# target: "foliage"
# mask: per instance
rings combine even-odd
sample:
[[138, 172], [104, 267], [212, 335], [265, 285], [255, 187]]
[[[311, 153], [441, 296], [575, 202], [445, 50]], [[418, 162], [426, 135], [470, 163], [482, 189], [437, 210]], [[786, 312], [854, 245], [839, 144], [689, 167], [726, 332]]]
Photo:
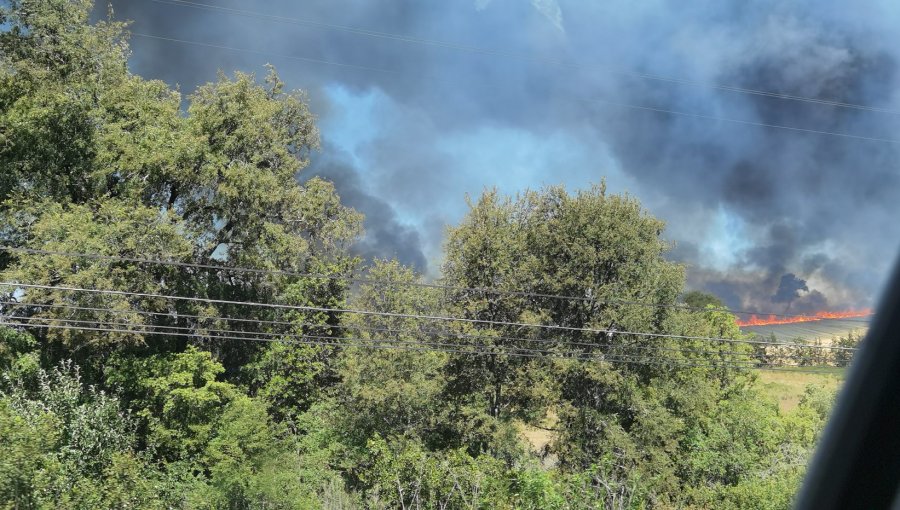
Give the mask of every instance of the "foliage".
[[837, 366], [845, 367], [849, 365], [853, 357], [853, 351], [850, 349], [855, 349], [859, 347], [862, 338], [857, 334], [851, 331], [846, 336], [842, 336], [832, 342], [837, 346], [841, 348], [833, 351], [834, 363]]
[[724, 308], [724, 303], [715, 295], [701, 291], [695, 290], [685, 293], [682, 297], [683, 304], [694, 309], [703, 309], [709, 306], [716, 308]]
[[127, 505], [140, 501], [151, 502], [156, 496], [143, 473], [144, 465], [134, 447], [135, 438], [130, 417], [120, 409], [120, 400], [94, 388], [83, 386], [78, 369], [68, 362], [49, 370], [40, 369], [28, 380], [6, 380], [0, 398], [0, 448], [4, 453], [0, 466], [0, 502], [25, 508], [66, 507], [84, 507], [102, 504], [110, 506]]
[[[0, 279], [19, 283], [2, 289], [4, 323], [19, 324], [0, 331], [0, 508], [499, 508], [504, 509], [787, 508], [832, 405], [833, 395], [810, 387], [794, 412], [782, 413], [757, 390], [753, 367], [794, 356], [797, 364], [850, 363], [849, 349], [826, 359], [823, 349], [706, 341], [708, 337], [742, 340], [742, 333], [716, 296], [684, 290], [684, 268], [667, 260], [663, 222], [650, 215], [633, 196], [609, 194], [603, 184], [574, 193], [555, 186], [506, 198], [493, 189], [472, 200], [463, 221], [449, 229], [438, 286], [393, 260], [362, 265], [352, 248], [361, 235], [362, 216], [342, 204], [331, 182], [298, 178], [320, 141], [305, 93], [287, 91], [273, 68], [260, 80], [249, 74], [223, 75], [184, 97], [163, 83], [130, 74], [125, 24], [92, 20], [90, 0], [11, 0], [0, 4], [0, 243]], [[550, 441], [539, 453], [521, 435], [526, 427], [545, 431]], [[860, 338], [850, 335], [837, 344], [855, 348]], [[422, 316], [461, 317], [466, 321], [422, 320]]]
[[241, 395], [232, 384], [215, 380], [224, 370], [221, 364], [212, 359], [210, 353], [192, 347], [181, 353], [142, 358], [131, 358], [113, 363], [106, 380], [109, 385], [121, 387], [132, 403], [145, 429], [148, 443], [160, 452], [161, 457], [170, 461], [193, 458], [206, 448], [225, 409]]

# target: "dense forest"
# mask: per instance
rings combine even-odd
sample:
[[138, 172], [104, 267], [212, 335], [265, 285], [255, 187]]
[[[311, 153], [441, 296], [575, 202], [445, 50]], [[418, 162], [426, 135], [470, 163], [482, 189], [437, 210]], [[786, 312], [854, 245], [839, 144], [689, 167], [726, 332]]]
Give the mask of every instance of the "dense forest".
[[[361, 214], [343, 205], [331, 182], [299, 177], [320, 141], [306, 95], [286, 90], [273, 68], [264, 76], [225, 74], [185, 96], [163, 83], [129, 73], [127, 26], [113, 21], [91, 22], [91, 0], [7, 0], [0, 11], [0, 304], [0, 508], [184, 508], [463, 509], [788, 508], [829, 410], [834, 394], [810, 386], [797, 408], [787, 413], [758, 390], [757, 371], [783, 356], [745, 342], [731, 314], [693, 294], [703, 306], [683, 306], [684, 268], [665, 259], [664, 225], [631, 197], [608, 193], [602, 184], [573, 194], [555, 186], [510, 197], [489, 190], [471, 200], [466, 218], [447, 231], [440, 277], [431, 282], [395, 261], [363, 261], [354, 255], [353, 244], [363, 236]], [[538, 449], [524, 432], [541, 431], [550, 440]]]

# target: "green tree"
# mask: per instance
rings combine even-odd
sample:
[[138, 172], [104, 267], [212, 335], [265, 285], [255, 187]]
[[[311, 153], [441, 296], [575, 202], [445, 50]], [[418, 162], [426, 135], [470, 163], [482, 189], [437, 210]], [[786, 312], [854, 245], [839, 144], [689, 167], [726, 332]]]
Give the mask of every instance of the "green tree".
[[40, 369], [25, 378], [5, 381], [0, 397], [0, 505], [16, 508], [67, 508], [106, 507], [163, 508], [163, 504], [154, 489], [153, 481], [157, 477], [136, 451], [132, 419], [122, 410], [119, 398], [90, 387], [84, 387], [77, 367], [70, 362], [65, 362], [49, 371]]
[[[633, 196], [608, 194], [604, 184], [574, 193], [555, 186], [509, 198], [490, 190], [469, 204], [469, 214], [449, 232], [439, 287], [395, 262], [378, 261], [369, 268], [369, 281], [354, 288], [344, 279], [361, 265], [349, 247], [361, 234], [361, 215], [342, 205], [333, 185], [320, 179], [297, 180], [320, 140], [305, 94], [288, 91], [272, 68], [263, 80], [248, 74], [222, 75], [187, 96], [129, 72], [126, 25], [108, 20], [91, 23], [90, 0], [9, 0], [0, 4], [0, 244], [0, 280], [20, 282], [2, 289], [4, 318], [23, 325], [0, 331], [0, 508], [345, 508], [375, 508], [787, 508], [834, 400], [831, 393], [810, 386], [794, 412], [782, 413], [755, 388], [752, 368], [762, 362], [828, 363], [823, 349], [751, 347], [715, 295], [684, 291], [684, 267], [667, 260], [663, 226]], [[549, 422], [551, 469], [527, 451], [521, 428]], [[398, 315], [442, 315], [466, 319], [426, 321]], [[100, 257], [38, 254], [34, 250], [92, 253]], [[243, 301], [296, 305], [293, 309], [247, 306]], [[395, 315], [354, 314], [335, 310], [350, 307]], [[846, 366], [853, 351], [835, 353], [834, 362]], [[859, 338], [850, 334], [837, 345], [855, 346]], [[100, 294], [60, 287], [109, 290]]]
[[851, 331], [846, 336], [842, 336], [834, 341], [833, 339], [833, 343], [838, 349], [833, 349], [833, 356], [835, 365], [841, 367], [845, 367], [849, 365], [853, 358], [854, 353], [853, 349], [859, 348], [860, 336]]
[[502, 475], [502, 463], [489, 456], [473, 457], [463, 450], [452, 450], [445, 453], [433, 453], [426, 450], [418, 442], [395, 437], [389, 442], [379, 436], [369, 442], [368, 449], [372, 459], [369, 468], [360, 476], [367, 489], [367, 498], [373, 508], [460, 508], [509, 507], [506, 501], [508, 490]]
[[[603, 185], [571, 195], [558, 187], [524, 194], [513, 201], [488, 191], [472, 207], [463, 223], [449, 232], [444, 280], [457, 288], [490, 287], [528, 292], [510, 295], [464, 290], [451, 298], [453, 313], [472, 319], [505, 322], [536, 322], [571, 328], [562, 330], [478, 325], [475, 329], [499, 336], [526, 338], [504, 346], [546, 350], [558, 355], [604, 356], [593, 362], [514, 358], [500, 355], [477, 363], [458, 356], [447, 377], [462, 399], [480, 402], [490, 416], [536, 418], [553, 409], [559, 418], [558, 435], [554, 447], [565, 469], [582, 470], [608, 451], [616, 456], [615, 468], [604, 472], [607, 484], [626, 479], [636, 470], [646, 472], [646, 479], [664, 493], [675, 494], [683, 480], [677, 459], [690, 449], [679, 439], [689, 424], [712, 413], [716, 403], [748, 386], [753, 378], [742, 374], [752, 360], [748, 345], [646, 336], [629, 332], [665, 333], [694, 337], [741, 338], [732, 314], [712, 308], [699, 311], [674, 308], [683, 285], [683, 268], [664, 259], [668, 244], [661, 239], [663, 223], [647, 214], [633, 197], [608, 195]], [[566, 295], [570, 299], [555, 299], [546, 295]], [[601, 333], [579, 331], [589, 327]], [[633, 306], [637, 301], [651, 306]]]
[[145, 430], [147, 441], [164, 460], [172, 461], [192, 459], [204, 451], [215, 433], [215, 428], [224, 410], [232, 402], [240, 397], [240, 391], [231, 384], [217, 380], [224, 371], [223, 366], [212, 358], [211, 353], [191, 347], [182, 353], [155, 356], [143, 358], [126, 358], [114, 363], [107, 376], [107, 384], [121, 387], [130, 400]]
[[697, 290], [693, 290], [685, 293], [681, 298], [682, 302], [688, 307], [695, 309], [703, 309], [709, 306], [716, 308], [724, 308], [724, 304], [722, 300], [713, 294]]
[[279, 438], [270, 421], [264, 404], [242, 396], [229, 404], [223, 412], [215, 436], [209, 443], [204, 454], [205, 464], [209, 472], [209, 487], [213, 490], [200, 492], [193, 496], [199, 506], [208, 506], [220, 508], [291, 508], [304, 509], [317, 507], [319, 492], [322, 488], [315, 477], [311, 479], [301, 466], [305, 461], [292, 450], [290, 442]]
[[[187, 98], [187, 114], [180, 109], [182, 97], [162, 83], [133, 76], [126, 67], [127, 41], [122, 23], [88, 23], [91, 1], [46, 0], [16, 0], [2, 7], [6, 25], [0, 38], [3, 77], [0, 81], [0, 209], [3, 219], [0, 238], [6, 246], [194, 263], [344, 274], [357, 263], [346, 249], [360, 234], [361, 216], [341, 205], [332, 185], [315, 177], [300, 185], [295, 176], [306, 166], [310, 152], [318, 147], [318, 132], [302, 92], [287, 92], [273, 69], [261, 84], [251, 75], [238, 73], [203, 86]], [[2, 278], [26, 283], [160, 294], [183, 294], [226, 300], [270, 300], [286, 295], [298, 277], [217, 270], [195, 270], [122, 261], [11, 252], [3, 258]], [[222, 321], [212, 317], [253, 313], [266, 320], [278, 314], [222, 303], [210, 304], [123, 295], [75, 293], [61, 290], [27, 289], [20, 296], [11, 288], [5, 294], [42, 308], [20, 308], [20, 315], [39, 316], [44, 324], [72, 327], [61, 319], [180, 327], [197, 334], [222, 326], [241, 331], [251, 327], [251, 323]], [[75, 350], [84, 366], [106, 351], [152, 343], [159, 351], [183, 350], [191, 337], [156, 334], [151, 342], [144, 333], [92, 332], [56, 328], [35, 331], [35, 337], [63, 344], [60, 358]], [[218, 344], [215, 351], [233, 377], [239, 366], [258, 355], [263, 346], [253, 342]], [[346, 287], [319, 285], [320, 293], [292, 298], [297, 302], [320, 297], [326, 304], [343, 297]], [[74, 317], [62, 305], [115, 309], [111, 312], [80, 310]]]
[[0, 372], [6, 374], [20, 361], [23, 356], [33, 352], [37, 346], [35, 340], [31, 335], [5, 327], [0, 327]]
[[59, 439], [58, 422], [51, 414], [47, 413], [27, 419], [10, 406], [10, 402], [4, 398], [0, 400], [0, 451], [2, 455], [0, 462], [0, 502], [6, 507], [36, 508], [40, 500], [40, 492], [46, 488], [46, 480], [57, 476], [61, 468], [54, 455]]
[[[355, 340], [347, 340], [349, 345], [367, 343], [376, 348], [347, 348], [342, 353], [339, 371], [341, 381], [333, 394], [345, 413], [346, 425], [362, 444], [375, 435], [416, 437], [428, 442], [440, 443], [442, 438], [436, 437], [445, 407], [441, 398], [446, 386], [444, 370], [448, 357], [447, 353], [430, 351], [454, 340], [432, 333], [420, 320], [386, 316], [349, 316], [344, 324], [349, 327], [344, 334]], [[377, 261], [369, 271], [368, 279], [376, 283], [363, 284], [352, 303], [355, 308], [380, 312], [419, 314], [434, 310], [437, 305], [433, 289], [407, 285], [421, 283], [418, 276], [396, 262]]]

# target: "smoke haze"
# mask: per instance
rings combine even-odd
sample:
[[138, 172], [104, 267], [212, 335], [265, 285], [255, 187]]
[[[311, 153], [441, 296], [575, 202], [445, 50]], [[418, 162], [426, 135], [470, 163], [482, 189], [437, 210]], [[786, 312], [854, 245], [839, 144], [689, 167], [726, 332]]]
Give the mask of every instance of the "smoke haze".
[[[855, 3], [803, 0], [792, 2], [582, 2], [559, 0], [481, 0], [454, 2], [332, 0], [247, 2], [202, 0], [213, 5], [295, 19], [262, 18], [151, 0], [114, 0], [115, 17], [134, 20], [132, 32], [253, 50], [240, 52], [134, 36], [133, 71], [179, 85], [185, 93], [214, 78], [218, 69], [263, 72], [263, 63], [274, 63], [290, 87], [307, 89], [320, 119], [325, 147], [302, 177], [317, 174], [334, 181], [344, 201], [366, 214], [367, 236], [358, 249], [365, 256], [392, 257], [436, 275], [444, 225], [457, 222], [465, 212], [464, 194], [495, 186], [508, 194], [557, 182], [575, 189], [606, 178], [611, 191], [629, 191], [668, 223], [667, 236], [677, 243], [671, 257], [687, 264], [689, 286], [718, 294], [730, 306], [765, 312], [864, 307], [872, 305], [900, 246], [900, 174], [897, 163], [899, 141], [900, 99], [897, 95], [900, 7], [888, 0]], [[300, 18], [470, 47], [464, 49], [362, 34], [295, 21]], [[864, 109], [724, 90], [715, 84], [873, 107]], [[287, 59], [286, 55], [346, 64], [342, 66]], [[501, 50], [497, 53], [474, 51], [471, 47]], [[828, 135], [821, 132], [850, 134], [861, 138]], [[647, 75], [681, 80], [648, 79]]]

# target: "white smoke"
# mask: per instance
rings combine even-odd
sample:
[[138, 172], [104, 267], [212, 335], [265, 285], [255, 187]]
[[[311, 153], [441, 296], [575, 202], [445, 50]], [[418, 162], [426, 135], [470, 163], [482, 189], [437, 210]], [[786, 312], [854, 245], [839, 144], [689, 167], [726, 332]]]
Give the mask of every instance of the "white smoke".
[[562, 32], [564, 32], [562, 11], [557, 1], [558, 0], [531, 0], [531, 3], [534, 8], [548, 19], [556, 28]]

